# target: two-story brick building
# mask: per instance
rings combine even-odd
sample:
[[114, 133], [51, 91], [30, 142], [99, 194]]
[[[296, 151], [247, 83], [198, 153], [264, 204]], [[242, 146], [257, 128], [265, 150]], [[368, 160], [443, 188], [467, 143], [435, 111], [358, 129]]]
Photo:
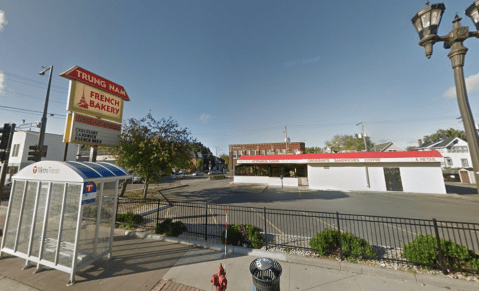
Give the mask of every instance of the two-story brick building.
[[235, 144], [229, 146], [229, 162], [228, 167], [232, 176], [234, 173], [234, 168], [237, 163], [237, 159], [244, 155], [275, 155], [288, 154], [305, 153], [305, 142], [279, 142], [277, 143], [268, 143], [246, 144]]

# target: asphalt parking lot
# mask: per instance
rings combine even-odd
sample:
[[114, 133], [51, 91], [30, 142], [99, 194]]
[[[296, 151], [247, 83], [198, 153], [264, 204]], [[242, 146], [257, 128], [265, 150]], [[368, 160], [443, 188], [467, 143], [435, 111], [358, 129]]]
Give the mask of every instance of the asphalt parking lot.
[[278, 209], [329, 212], [350, 214], [427, 219], [435, 218], [438, 220], [472, 222], [479, 223], [479, 217], [477, 213], [479, 206], [479, 197], [473, 185], [447, 184], [449, 194], [419, 194], [399, 192], [357, 192], [312, 190], [305, 187], [290, 187], [284, 188], [273, 186], [242, 184], [232, 184], [233, 178], [209, 181], [205, 178], [190, 179], [187, 177], [180, 182], [185, 186], [161, 190], [168, 199], [174, 201], [234, 205], [238, 206], [263, 207]]

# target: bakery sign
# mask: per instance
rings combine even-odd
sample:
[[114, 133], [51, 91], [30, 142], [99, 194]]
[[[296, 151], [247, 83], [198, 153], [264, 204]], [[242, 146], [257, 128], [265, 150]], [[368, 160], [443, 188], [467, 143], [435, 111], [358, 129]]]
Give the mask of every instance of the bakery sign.
[[89, 116], [77, 113], [69, 113], [67, 116], [64, 138], [64, 142], [69, 143], [96, 145], [118, 146], [119, 145], [121, 129], [121, 124], [115, 123]]
[[91, 115], [96, 117], [110, 120], [121, 123], [123, 111], [123, 102], [131, 100], [123, 87], [106, 79], [77, 66], [76, 66], [59, 75], [70, 80], [69, 97], [67, 104], [67, 110], [83, 114]]

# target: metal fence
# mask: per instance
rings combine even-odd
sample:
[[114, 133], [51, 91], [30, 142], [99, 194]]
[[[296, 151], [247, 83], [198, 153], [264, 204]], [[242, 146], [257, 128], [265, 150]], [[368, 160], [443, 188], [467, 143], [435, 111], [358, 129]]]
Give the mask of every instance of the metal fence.
[[[310, 240], [325, 229], [329, 229], [342, 234], [351, 233], [369, 243], [373, 248], [376, 255], [364, 259], [372, 259], [390, 261], [402, 264], [422, 264], [405, 260], [403, 253], [403, 247], [420, 235], [429, 235], [435, 238], [435, 247], [439, 252], [439, 259], [427, 264], [423, 264], [446, 271], [445, 269], [468, 272], [474, 272], [468, 263], [455, 261], [453, 265], [443, 253], [444, 243], [440, 243], [441, 239], [449, 240], [459, 245], [466, 246], [476, 255], [479, 250], [479, 224], [473, 223], [444, 221], [377, 216], [291, 210], [195, 203], [162, 200], [119, 200], [117, 214], [124, 214], [129, 212], [142, 215], [143, 221], [137, 226], [151, 231], [160, 223], [166, 219], [183, 222], [188, 229], [181, 235], [194, 239], [220, 243], [224, 243], [222, 236], [225, 229], [226, 213], [228, 208], [228, 225], [237, 224], [249, 224], [255, 226], [260, 232], [263, 238], [263, 242], [255, 241], [248, 243], [260, 243], [266, 250], [315, 252], [310, 245]], [[341, 236], [338, 236], [339, 242], [338, 248], [330, 253], [342, 258], [356, 256], [342, 246]], [[479, 265], [479, 255], [477, 260]]]

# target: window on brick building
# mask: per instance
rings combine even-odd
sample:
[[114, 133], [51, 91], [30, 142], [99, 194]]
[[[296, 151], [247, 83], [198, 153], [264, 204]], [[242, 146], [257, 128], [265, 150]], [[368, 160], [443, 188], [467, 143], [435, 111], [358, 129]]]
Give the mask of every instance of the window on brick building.
[[260, 150], [260, 155], [265, 155], [265, 150]]
[[286, 154], [286, 149], [281, 149], [281, 154]]
[[256, 155], [256, 150], [252, 150], [252, 155]]
[[245, 155], [250, 155], [250, 150], [246, 150]]
[[279, 154], [280, 150], [279, 149], [275, 149], [275, 154]]
[[296, 154], [298, 151], [298, 149], [293, 149], [293, 153]]
[[243, 151], [238, 151], [238, 158], [239, 158], [243, 155], [242, 152]]
[[237, 159], [237, 151], [233, 151], [233, 159]]

